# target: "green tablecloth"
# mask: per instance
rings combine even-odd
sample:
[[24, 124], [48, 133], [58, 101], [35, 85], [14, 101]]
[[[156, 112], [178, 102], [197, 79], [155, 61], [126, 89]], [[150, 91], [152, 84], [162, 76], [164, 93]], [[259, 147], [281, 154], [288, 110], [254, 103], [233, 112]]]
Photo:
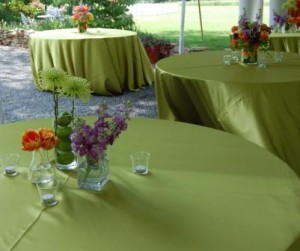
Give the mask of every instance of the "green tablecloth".
[[56, 67], [68, 72], [73, 75], [85, 78], [91, 82], [91, 88], [95, 94], [107, 95], [120, 94], [125, 90], [135, 90], [147, 85], [151, 85], [154, 80], [153, 70], [149, 60], [136, 32], [128, 31], [124, 30], [95, 28], [89, 29], [87, 33], [78, 33], [77, 29], [65, 29], [36, 32], [30, 36], [30, 48], [31, 66], [35, 83], [39, 82], [38, 71], [52, 67]]
[[282, 33], [284, 34], [278, 33], [272, 33], [270, 36], [270, 48], [271, 50], [287, 52], [291, 52], [300, 53], [300, 33]]
[[285, 161], [300, 175], [300, 55], [295, 53], [285, 53], [283, 62], [279, 64], [271, 63], [265, 68], [260, 68], [256, 66], [248, 66], [237, 64], [226, 66], [222, 64], [222, 56], [225, 52], [204, 52], [175, 56], [159, 61], [156, 68], [156, 88], [159, 116], [161, 118], [200, 124], [219, 129], [238, 135], [268, 149]]
[[[75, 172], [58, 172], [61, 182], [61, 186], [58, 194], [59, 202], [55, 207], [44, 209], [40, 203], [37, 189], [27, 179], [26, 174], [31, 156], [31, 152], [21, 152], [20, 147], [21, 134], [25, 129], [45, 127], [51, 124], [51, 120], [39, 120], [0, 125], [0, 153], [9, 152], [17, 152], [21, 154], [22, 174], [11, 179], [0, 174], [0, 249], [16, 251], [62, 251], [66, 250], [79, 251], [88, 250], [169, 251], [221, 251], [284, 251], [295, 242], [300, 233], [300, 180], [286, 164], [264, 149], [233, 135], [205, 127], [170, 121], [138, 118], [130, 121], [128, 128], [108, 151], [111, 171], [111, 180], [104, 192], [98, 193], [78, 189]], [[151, 151], [150, 174], [146, 176], [140, 176], [132, 173], [129, 154], [137, 150]]]

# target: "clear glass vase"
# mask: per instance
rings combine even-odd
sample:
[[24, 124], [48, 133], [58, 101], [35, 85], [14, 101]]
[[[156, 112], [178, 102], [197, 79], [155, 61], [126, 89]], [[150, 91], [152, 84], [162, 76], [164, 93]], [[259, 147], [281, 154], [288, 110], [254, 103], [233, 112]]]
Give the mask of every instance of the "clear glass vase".
[[78, 31], [79, 33], [83, 33], [87, 32], [87, 24], [85, 23], [78, 25]]
[[49, 159], [48, 152], [47, 150], [36, 150], [32, 152], [32, 157], [28, 173], [28, 177], [31, 182], [33, 183], [44, 182], [49, 182], [54, 179], [56, 178], [55, 171]]
[[79, 162], [78, 169], [78, 182], [79, 188], [84, 189], [96, 191], [99, 191], [103, 189], [109, 180], [109, 162], [105, 154], [100, 157], [98, 161], [95, 161], [85, 157], [80, 157], [78, 158]]
[[75, 153], [72, 151], [71, 144], [70, 136], [72, 132], [72, 122], [73, 118], [70, 112], [63, 110], [59, 110], [56, 123], [56, 136], [58, 137], [59, 141], [58, 145], [55, 148], [55, 163], [57, 168], [61, 170], [71, 170], [76, 168], [77, 166], [77, 162]]
[[251, 49], [243, 48], [241, 51], [241, 62], [245, 64], [257, 64], [257, 49]]

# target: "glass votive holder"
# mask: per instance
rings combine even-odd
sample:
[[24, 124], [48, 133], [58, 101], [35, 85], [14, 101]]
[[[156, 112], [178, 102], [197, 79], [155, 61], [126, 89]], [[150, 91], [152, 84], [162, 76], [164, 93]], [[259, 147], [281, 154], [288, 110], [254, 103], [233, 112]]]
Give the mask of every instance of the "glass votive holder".
[[261, 68], [266, 68], [267, 66], [267, 58], [265, 54], [264, 53], [258, 57], [258, 67]]
[[227, 54], [228, 55], [223, 55], [223, 63], [226, 65], [231, 65], [232, 56]]
[[8, 154], [4, 154], [0, 155], [0, 165], [2, 169], [3, 174], [10, 177], [18, 175], [19, 172], [18, 163], [20, 156], [19, 154], [14, 153], [10, 153]]
[[36, 185], [40, 196], [40, 200], [43, 205], [46, 206], [53, 206], [57, 204], [58, 202], [57, 198], [56, 200], [56, 195], [58, 188], [59, 183], [57, 179], [54, 179], [48, 182], [37, 182]]
[[283, 52], [275, 52], [274, 55], [274, 59], [276, 63], [278, 63], [282, 62], [283, 58]]
[[232, 62], [233, 61], [238, 62], [239, 60], [239, 56], [240, 52], [237, 50], [232, 50], [231, 55]]
[[132, 153], [130, 156], [132, 163], [133, 172], [137, 174], [147, 174], [149, 171], [149, 162], [151, 154], [148, 152], [142, 151], [139, 151]]

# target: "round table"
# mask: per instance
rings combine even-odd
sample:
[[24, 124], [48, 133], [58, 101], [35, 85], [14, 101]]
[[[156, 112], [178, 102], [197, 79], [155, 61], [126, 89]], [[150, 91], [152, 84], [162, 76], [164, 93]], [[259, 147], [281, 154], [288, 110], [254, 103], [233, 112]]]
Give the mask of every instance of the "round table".
[[270, 49], [276, 51], [291, 52], [300, 53], [300, 33], [272, 33], [270, 36]]
[[300, 73], [300, 54], [294, 53], [284, 53], [283, 63], [275, 63], [269, 62], [266, 68], [260, 68], [256, 66], [237, 63], [227, 66], [222, 63], [222, 57], [227, 51], [193, 53], [171, 57], [158, 61], [156, 68], [156, 92], [159, 116], [161, 118], [181, 121], [204, 125], [233, 133], [264, 147], [284, 160], [300, 175]]
[[[21, 134], [25, 129], [45, 127], [51, 124], [50, 119], [29, 121], [0, 125], [0, 153], [16, 152], [21, 154], [21, 173], [13, 179], [0, 174], [0, 244], [1, 250], [27, 251], [70, 250], [76, 251], [100, 249], [113, 251], [124, 250], [136, 251], [161, 250], [230, 251], [234, 250], [253, 251], [282, 251], [296, 244], [300, 231], [300, 180], [286, 164], [264, 149], [239, 137], [220, 131], [195, 125], [171, 121], [152, 119], [134, 118], [129, 123], [128, 128], [108, 151], [110, 160], [111, 180], [101, 193], [78, 189], [76, 172], [58, 172], [60, 187], [58, 194], [59, 203], [53, 207], [44, 208], [39, 201], [38, 190], [28, 180], [26, 174], [31, 156], [31, 152], [21, 152], [20, 147]], [[133, 174], [129, 154], [138, 149], [151, 152], [150, 173], [146, 176]], [[90, 123], [96, 119], [91, 116]]]
[[49, 30], [33, 33], [30, 37], [29, 50], [30, 48], [31, 68], [36, 85], [40, 80], [39, 75], [39, 71], [52, 67], [61, 69], [73, 75], [87, 79], [91, 85], [91, 89], [94, 94], [107, 95], [120, 94], [126, 90], [136, 90], [153, 83], [154, 79], [153, 70], [151, 64], [136, 32], [124, 30], [97, 28], [91, 28], [85, 33], [79, 33], [77, 29], [67, 29]]

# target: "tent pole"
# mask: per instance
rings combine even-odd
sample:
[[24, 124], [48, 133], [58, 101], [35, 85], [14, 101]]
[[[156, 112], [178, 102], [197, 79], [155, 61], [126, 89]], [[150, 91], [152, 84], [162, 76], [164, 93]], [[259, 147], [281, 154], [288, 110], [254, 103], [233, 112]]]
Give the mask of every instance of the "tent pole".
[[203, 33], [202, 18], [201, 9], [200, 0], [198, 0], [198, 4], [199, 18], [200, 23], [201, 37], [201, 41], [203, 41]]
[[180, 31], [179, 44], [179, 48], [178, 52], [179, 54], [183, 54], [184, 52], [184, 31], [185, 15], [185, 7], [186, 1], [184, 0], [182, 0], [182, 5], [181, 18]]

